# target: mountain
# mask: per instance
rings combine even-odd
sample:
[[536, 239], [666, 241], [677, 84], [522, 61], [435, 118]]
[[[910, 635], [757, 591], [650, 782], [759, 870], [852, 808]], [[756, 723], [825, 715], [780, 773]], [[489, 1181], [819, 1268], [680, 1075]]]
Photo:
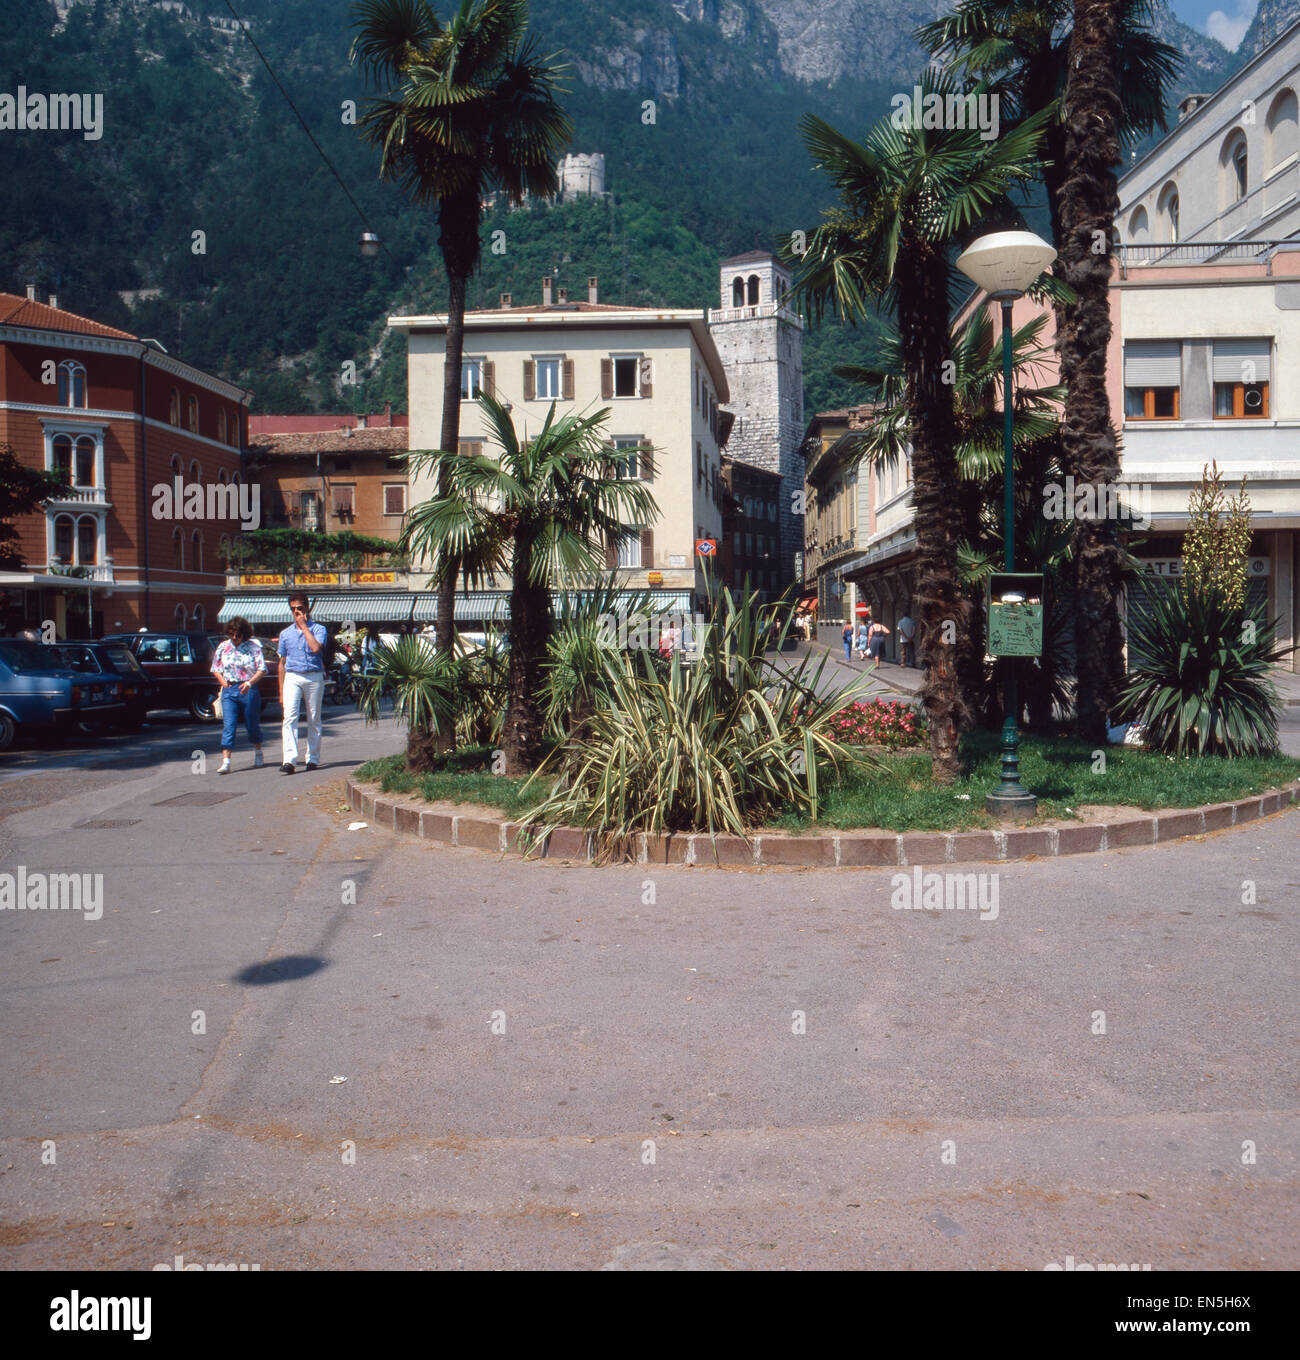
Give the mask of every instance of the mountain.
[[1300, 19], [1300, 0], [1260, 0], [1259, 6], [1238, 50], [1239, 58], [1247, 60], [1260, 52]]
[[[406, 405], [402, 341], [384, 328], [387, 314], [446, 305], [435, 220], [377, 177], [377, 159], [341, 113], [368, 94], [347, 58], [353, 23], [351, 0], [233, 0], [234, 7], [362, 212], [358, 214], [221, 0], [196, 9], [201, 0], [5, 0], [0, 7], [0, 69], [11, 73], [2, 89], [103, 92], [105, 135], [91, 142], [75, 132], [9, 132], [0, 137], [0, 174], [12, 191], [0, 216], [0, 286], [19, 293], [28, 281], [55, 292], [71, 308], [158, 339], [169, 351], [254, 389], [257, 409], [374, 409], [386, 399]], [[893, 93], [909, 89], [923, 61], [912, 30], [944, 8], [929, 0], [658, 0], [531, 0], [531, 31], [572, 65], [564, 101], [575, 126], [573, 149], [606, 155], [608, 200], [494, 216], [487, 229], [504, 231], [505, 255], [485, 254], [473, 301], [492, 306], [499, 291], [534, 297], [544, 268], [581, 294], [588, 273], [599, 275], [604, 300], [652, 305], [706, 306], [715, 300], [717, 260], [816, 225], [833, 193], [811, 168], [797, 131], [800, 116], [811, 111], [856, 136], [889, 112]], [[829, 373], [833, 362], [870, 359], [878, 326], [845, 336], [826, 330], [807, 338], [805, 409], [845, 401], [851, 394]], [[1212, 88], [1232, 54], [1178, 22], [1162, 3], [1160, 32], [1189, 55], [1188, 88]], [[379, 232], [386, 250], [363, 261], [356, 244], [364, 224]]]

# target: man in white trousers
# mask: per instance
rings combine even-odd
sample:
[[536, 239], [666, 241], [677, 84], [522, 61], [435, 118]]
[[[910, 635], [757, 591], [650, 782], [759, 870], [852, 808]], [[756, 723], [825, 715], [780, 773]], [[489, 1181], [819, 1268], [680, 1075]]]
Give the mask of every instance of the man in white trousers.
[[298, 729], [301, 708], [305, 705], [307, 714], [307, 772], [319, 769], [325, 675], [324, 667], [327, 629], [310, 620], [310, 602], [305, 594], [296, 591], [288, 598], [293, 622], [281, 632], [278, 643], [280, 700], [283, 717], [281, 774], [293, 775], [299, 752]]

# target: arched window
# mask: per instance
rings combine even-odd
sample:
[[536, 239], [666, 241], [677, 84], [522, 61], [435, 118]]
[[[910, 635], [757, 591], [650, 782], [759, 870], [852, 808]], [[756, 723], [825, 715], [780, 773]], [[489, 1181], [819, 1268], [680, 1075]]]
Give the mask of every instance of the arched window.
[[755, 306], [759, 304], [759, 291], [760, 287], [758, 275], [750, 275], [748, 281], [748, 305]]
[[225, 408], [219, 408], [217, 415], [217, 437], [218, 441], [223, 443], [227, 442], [227, 422]]
[[1161, 193], [1158, 204], [1158, 210], [1168, 240], [1173, 243], [1177, 243], [1179, 239], [1180, 221], [1180, 202], [1177, 187], [1171, 182], [1165, 186]]
[[187, 631], [187, 618], [185, 606], [179, 603], [175, 608], [174, 615], [174, 620], [177, 631]]
[[180, 528], [175, 528], [172, 536], [173, 554], [173, 567], [178, 570], [184, 570], [184, 553], [183, 538]]
[[745, 289], [744, 280], [738, 276], [733, 280], [732, 289], [732, 301], [733, 307], [738, 308], [743, 307], [745, 302]]
[[54, 552], [59, 561], [66, 565], [72, 563], [74, 552], [74, 522], [71, 516], [63, 515], [56, 518], [54, 526]]
[[1239, 128], [1232, 131], [1224, 141], [1220, 156], [1221, 206], [1226, 207], [1246, 197], [1248, 182], [1248, 158], [1245, 134]]
[[87, 405], [86, 370], [82, 364], [72, 361], [64, 361], [58, 365], [57, 381], [58, 405], [84, 409]]
[[169, 424], [179, 427], [180, 423], [180, 395], [178, 389], [174, 387], [170, 390], [169, 413]]
[[76, 439], [74, 466], [76, 485], [86, 487], [95, 485], [95, 441], [86, 435]]
[[197, 396], [192, 395], [188, 398], [187, 407], [187, 428], [192, 432], [197, 433], [199, 428], [199, 413], [198, 400]]
[[77, 560], [79, 565], [93, 565], [97, 562], [98, 524], [94, 517], [84, 516], [77, 522]]
[[175, 455], [171, 457], [169, 465], [173, 478], [182, 476], [182, 465], [180, 457]]
[[1146, 242], [1149, 230], [1148, 217], [1145, 207], [1139, 206], [1133, 213], [1130, 219], [1130, 237], [1134, 243]]
[[189, 479], [191, 483], [199, 483], [202, 479], [202, 473], [200, 463], [196, 460], [191, 460], [189, 467]]
[[1288, 89], [1280, 92], [1273, 102], [1267, 121], [1269, 137], [1270, 169], [1275, 168], [1300, 153], [1300, 111], [1298, 107], [1296, 93]]
[[192, 533], [191, 544], [191, 569], [200, 572], [204, 571], [203, 560], [203, 540], [201, 532], [197, 529]]
[[64, 474], [66, 480], [71, 481], [72, 463], [72, 450], [73, 446], [71, 437], [66, 435], [57, 435], [53, 441], [53, 469]]
[[224, 468], [219, 471], [218, 478], [219, 483], [223, 485], [227, 484], [229, 481], [229, 472]]
[[202, 632], [205, 628], [205, 612], [203, 604], [196, 604], [194, 609], [193, 618], [193, 625], [195, 630]]

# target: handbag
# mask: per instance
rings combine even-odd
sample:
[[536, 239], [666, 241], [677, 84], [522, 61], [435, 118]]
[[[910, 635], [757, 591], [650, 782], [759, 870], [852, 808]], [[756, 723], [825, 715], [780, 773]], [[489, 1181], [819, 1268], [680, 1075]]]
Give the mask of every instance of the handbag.
[[219, 690], [213, 702], [212, 709], [214, 717], [219, 720], [223, 718], [222, 692]]

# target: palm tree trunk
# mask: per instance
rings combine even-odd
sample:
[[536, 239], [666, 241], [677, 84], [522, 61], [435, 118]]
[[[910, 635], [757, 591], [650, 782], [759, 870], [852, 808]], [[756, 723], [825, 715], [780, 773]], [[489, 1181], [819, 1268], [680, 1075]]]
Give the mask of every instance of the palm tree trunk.
[[957, 581], [956, 545], [960, 532], [960, 507], [951, 489], [958, 485], [953, 386], [942, 381], [942, 363], [949, 357], [947, 267], [942, 254], [926, 247], [920, 233], [907, 233], [911, 237], [901, 255], [898, 282], [898, 313], [903, 367], [912, 422], [913, 466], [918, 579], [916, 602], [918, 650], [925, 677], [921, 694], [929, 726], [933, 776], [937, 783], [950, 783], [960, 772], [959, 733], [967, 718], [957, 675], [958, 643], [968, 630], [968, 607]]
[[[464, 320], [467, 291], [467, 276], [449, 272], [449, 306], [445, 356], [443, 403], [439, 448], [453, 452], [458, 449], [459, 439]], [[437, 597], [436, 635], [438, 652], [451, 653], [454, 643], [454, 597], [459, 564], [454, 555], [444, 554], [437, 566], [436, 581]], [[444, 467], [439, 474], [439, 497], [449, 495], [448, 472]]]
[[1110, 241], [1118, 200], [1116, 174], [1121, 114], [1115, 56], [1122, 0], [1075, 0], [1069, 62], [1070, 73], [1063, 101], [1066, 175], [1061, 200], [1061, 252], [1068, 280], [1077, 296], [1061, 346], [1061, 375], [1067, 389], [1061, 438], [1064, 467], [1074, 470], [1077, 484], [1093, 483], [1097, 517], [1077, 517], [1074, 539], [1076, 582], [1077, 722], [1079, 734], [1087, 742], [1102, 743], [1123, 675], [1122, 638], [1118, 614], [1123, 562], [1115, 522], [1105, 516], [1105, 485], [1119, 479], [1119, 456], [1106, 385], [1107, 352], [1112, 331], [1109, 292], [1112, 271]]
[[504, 723], [503, 744], [506, 775], [518, 777], [532, 772], [540, 762], [542, 753], [543, 713], [541, 698], [543, 667], [550, 630], [549, 591], [545, 585], [537, 585], [528, 579], [530, 548], [517, 537], [514, 544], [510, 624], [509, 628], [510, 648], [507, 678], [507, 710]]

